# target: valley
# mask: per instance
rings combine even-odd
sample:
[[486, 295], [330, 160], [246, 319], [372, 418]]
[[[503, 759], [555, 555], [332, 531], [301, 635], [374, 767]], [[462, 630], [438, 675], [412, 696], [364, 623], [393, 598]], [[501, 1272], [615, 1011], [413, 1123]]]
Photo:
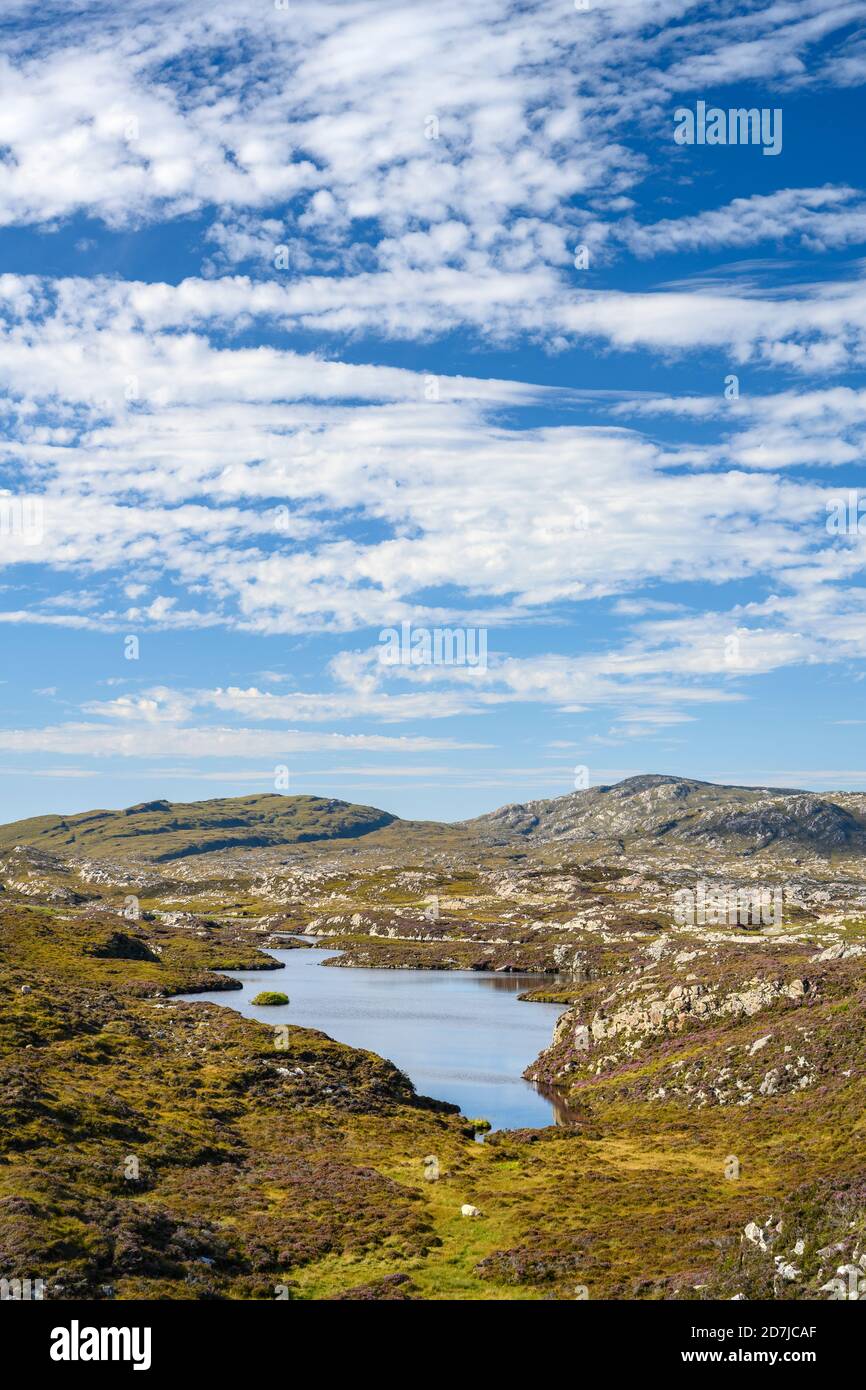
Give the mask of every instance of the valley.
[[[315, 798], [249, 797], [32, 820], [0, 828], [0, 1276], [44, 1279], [50, 1298], [541, 1299], [829, 1299], [866, 1276], [866, 1038], [866, 880], [861, 873], [866, 797], [718, 787], [684, 778], [647, 776], [450, 825], [401, 821], [383, 811]], [[223, 1007], [239, 984], [224, 972], [260, 973], [265, 985], [288, 953], [317, 956], [317, 989], [336, 971], [393, 971], [458, 972], [503, 979], [525, 974], [517, 1014], [546, 1002], [562, 1010], [524, 1074], [557, 1100], [558, 1125], [478, 1131], [480, 1116], [423, 1096], [391, 1060], [292, 1019], [292, 1000], [273, 1025]], [[779, 893], [780, 919], [736, 913], [759, 892]], [[684, 893], [702, 908], [683, 915]]]

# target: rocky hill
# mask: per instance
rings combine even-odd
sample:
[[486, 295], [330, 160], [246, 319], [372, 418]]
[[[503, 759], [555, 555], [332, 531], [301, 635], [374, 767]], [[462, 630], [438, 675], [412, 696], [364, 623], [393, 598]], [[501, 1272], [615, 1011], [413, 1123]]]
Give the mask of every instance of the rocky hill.
[[377, 808], [318, 797], [271, 794], [173, 804], [163, 799], [139, 804], [123, 810], [96, 810], [69, 816], [43, 816], [0, 826], [0, 851], [25, 844], [66, 857], [110, 858], [118, 861], [131, 858], [160, 863], [215, 851], [286, 846], [315, 841], [353, 839], [392, 824], [398, 818]]
[[483, 859], [499, 847], [507, 856], [524, 847], [578, 849], [589, 859], [623, 854], [683, 864], [697, 855], [738, 858], [768, 853], [798, 862], [857, 858], [866, 852], [866, 794], [846, 792], [820, 794], [801, 790], [726, 786], [676, 776], [648, 774], [550, 799], [507, 805], [491, 813], [458, 824], [406, 821], [378, 808], [314, 796], [258, 795], [185, 803], [156, 800], [120, 810], [96, 810], [68, 816], [48, 815], [0, 826], [0, 853], [22, 845], [67, 859], [162, 863], [218, 852], [261, 850], [262, 856], [284, 847], [362, 841], [388, 858], [412, 853], [420, 860], [435, 850], [445, 853], [472, 852]]
[[854, 793], [824, 794], [796, 790], [726, 786], [669, 775], [642, 775], [555, 798], [510, 805], [466, 823], [468, 828], [488, 842], [503, 844], [521, 840], [538, 843], [573, 842], [642, 850], [699, 847], [750, 854], [773, 848], [792, 854], [800, 850], [824, 856], [835, 853], [862, 854], [866, 848], [866, 798]]

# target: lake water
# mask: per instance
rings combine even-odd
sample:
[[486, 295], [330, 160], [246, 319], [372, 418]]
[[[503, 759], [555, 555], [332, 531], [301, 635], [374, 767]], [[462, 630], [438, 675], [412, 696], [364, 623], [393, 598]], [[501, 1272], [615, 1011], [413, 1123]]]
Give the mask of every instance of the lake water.
[[[280, 971], [221, 971], [242, 983], [242, 990], [181, 996], [191, 1001], [209, 1000], [271, 1025], [285, 1023], [318, 1029], [336, 1040], [387, 1057], [410, 1077], [419, 1093], [455, 1103], [468, 1118], [487, 1117], [494, 1129], [547, 1126], [562, 1116], [561, 1108], [520, 1076], [523, 1070], [550, 1042], [562, 1006], [519, 1001], [517, 995], [539, 982], [537, 976], [456, 971], [387, 970], [353, 968], [323, 968], [323, 961], [339, 952], [304, 948], [268, 951], [283, 963]], [[261, 989], [287, 993], [289, 1006], [253, 1006], [250, 1001]]]

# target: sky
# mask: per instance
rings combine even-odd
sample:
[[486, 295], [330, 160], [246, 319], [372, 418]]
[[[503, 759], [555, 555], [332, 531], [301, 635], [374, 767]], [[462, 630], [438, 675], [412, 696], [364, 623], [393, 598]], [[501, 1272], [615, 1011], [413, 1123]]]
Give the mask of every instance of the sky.
[[[450, 820], [647, 771], [758, 785], [866, 789], [866, 478], [866, 201], [863, 152], [866, 2], [694, 3], [689, 0], [437, 0], [218, 0], [3, 0], [0, 44], [0, 818], [281, 790], [372, 803], [404, 816]], [[714, 140], [682, 142], [685, 113], [714, 113]], [[765, 113], [746, 144], [728, 111]], [[384, 659], [399, 632], [405, 661]]]

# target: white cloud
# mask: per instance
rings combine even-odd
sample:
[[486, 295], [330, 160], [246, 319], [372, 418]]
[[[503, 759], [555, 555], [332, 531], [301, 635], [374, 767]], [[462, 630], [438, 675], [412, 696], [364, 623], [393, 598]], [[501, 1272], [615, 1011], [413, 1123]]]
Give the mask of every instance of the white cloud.
[[[856, 57], [845, 59], [840, 46], [864, 5], [791, 0], [783, 6], [747, 4], [709, 13], [689, 0], [597, 3], [583, 13], [566, 4], [442, 0], [434, 7], [389, 0], [294, 3], [284, 12], [265, 0], [223, 0], [219, 6], [129, 0], [122, 9], [99, 3], [77, 14], [47, 3], [31, 30], [6, 29], [0, 147], [4, 152], [0, 223], [54, 225], [81, 211], [119, 228], [211, 208], [210, 271], [248, 262], [273, 280], [276, 246], [289, 250], [292, 287], [286, 292], [285, 319], [337, 333], [369, 326], [392, 334], [435, 333], [464, 322], [493, 335], [539, 329], [537, 306], [556, 308], [561, 292], [575, 293], [570, 257], [590, 200], [596, 208], [623, 209], [647, 172], [670, 161], [670, 108], [681, 93], [743, 80], [795, 89], [808, 81], [807, 60], [820, 46], [823, 83], [855, 81]], [[817, 246], [855, 235], [857, 213], [802, 208], [793, 215]], [[772, 218], [772, 208], [702, 222], [707, 235]], [[635, 240], [699, 235], [693, 218], [683, 228], [652, 231], [630, 223]]]
[[[526, 702], [571, 713], [610, 704], [617, 736], [676, 728], [709, 701], [740, 698], [748, 677], [796, 664], [859, 658], [861, 538], [825, 532], [829, 485], [785, 470], [859, 464], [866, 444], [866, 393], [824, 382], [866, 359], [866, 281], [859, 266], [782, 286], [754, 264], [657, 287], [613, 288], [573, 267], [574, 244], [585, 240], [594, 256], [713, 252], [782, 239], [809, 253], [854, 246], [866, 235], [863, 193], [847, 185], [777, 189], [660, 221], [649, 174], [676, 175], [695, 208], [694, 165], [671, 146], [671, 106], [725, 82], [763, 84], [769, 105], [812, 84], [853, 84], [866, 72], [857, 42], [840, 47], [866, 6], [802, 0], [709, 9], [690, 0], [594, 0], [589, 12], [544, 0], [410, 5], [401, 0], [304, 1], [283, 12], [265, 0], [72, 5], [9, 0], [3, 16], [40, 22], [3, 25], [0, 225], [36, 225], [47, 257], [72, 216], [87, 216], [133, 236], [144, 224], [197, 214], [203, 267], [179, 281], [0, 275], [0, 371], [3, 477], [44, 502], [44, 536], [4, 534], [3, 562], [62, 576], [30, 605], [10, 594], [0, 622], [118, 633], [228, 626], [247, 634], [363, 633], [401, 623], [488, 625], [503, 647], [517, 624], [564, 622], [575, 604], [610, 600], [613, 620], [640, 619], [582, 655], [492, 653], [488, 671], [375, 671], [370, 648], [333, 659], [330, 689], [270, 692], [241, 684], [191, 692], [164, 687], [82, 706], [87, 722], [8, 732], [4, 747], [106, 756], [275, 757], [293, 750], [413, 751], [454, 746], [442, 741], [309, 732], [309, 724], [354, 720], [386, 724], [450, 718]], [[518, 344], [706, 363], [712, 397], [600, 395], [354, 361], [342, 338], [437, 340], [459, 330], [468, 346]], [[718, 594], [718, 611], [695, 611], [652, 591], [667, 584]], [[757, 369], [738, 402], [722, 400], [723, 375], [745, 363]], [[761, 382], [800, 375], [818, 377], [819, 388], [758, 394]], [[759, 580], [756, 602], [731, 609], [724, 584]], [[300, 351], [290, 333], [336, 343], [335, 355]], [[666, 414], [679, 426], [674, 446], [655, 430]], [[83, 257], [102, 245], [74, 231]], [[738, 662], [724, 664], [732, 635]]]
[[157, 722], [136, 725], [128, 729], [118, 729], [90, 723], [69, 723], [42, 728], [0, 729], [0, 750], [23, 754], [41, 752], [78, 756], [136, 758], [156, 757], [215, 758], [271, 757], [278, 760], [296, 754], [315, 751], [399, 754], [480, 746], [421, 736], [388, 737], [379, 735], [301, 734], [295, 731], [271, 731], [213, 726], [201, 727], [176, 726]]
[[[716, 584], [769, 572], [777, 578], [830, 540], [823, 530], [828, 489], [774, 474], [802, 461], [841, 462], [854, 457], [861, 444], [863, 404], [857, 392], [817, 392], [730, 403], [730, 438], [722, 444], [666, 448], [631, 429], [587, 425], [517, 426], [508, 415], [513, 406], [569, 404], [569, 394], [522, 385], [331, 362], [293, 352], [216, 349], [205, 337], [156, 334], [122, 323], [131, 303], [148, 318], [147, 287], [58, 286], [59, 314], [10, 329], [0, 344], [0, 381], [19, 397], [4, 453], [42, 500], [44, 537], [10, 535], [5, 559], [94, 575], [126, 568], [120, 588], [107, 578], [102, 603], [58, 600], [33, 620], [106, 628], [194, 628], [226, 623], [257, 633], [381, 628], [407, 620], [495, 625], [544, 614], [558, 603], [620, 595], [652, 583], [707, 580]], [[107, 390], [114, 377], [134, 367], [139, 393], [124, 400], [119, 383], [98, 417], [91, 408], [94, 380]], [[688, 337], [695, 298], [682, 293], [657, 326]], [[213, 288], [200, 281], [201, 295], [158, 286], [161, 320], [169, 303], [203, 306]], [[637, 400], [615, 408], [640, 412], [693, 409], [694, 402]], [[613, 296], [596, 301], [634, 339], [640, 332], [640, 316], [612, 315]], [[448, 605], [422, 604], [416, 595], [448, 585], [458, 596]], [[718, 402], [701, 402], [696, 412], [706, 417], [724, 406]], [[15, 608], [2, 620], [21, 621]]]
[[793, 242], [816, 252], [866, 242], [866, 202], [859, 190], [845, 186], [826, 185], [814, 188], [793, 188], [736, 198], [723, 207], [645, 224], [627, 216], [612, 223], [601, 222], [583, 230], [584, 239], [603, 248], [609, 241], [626, 246], [633, 254], [642, 257], [748, 246], [767, 241], [778, 244]]

